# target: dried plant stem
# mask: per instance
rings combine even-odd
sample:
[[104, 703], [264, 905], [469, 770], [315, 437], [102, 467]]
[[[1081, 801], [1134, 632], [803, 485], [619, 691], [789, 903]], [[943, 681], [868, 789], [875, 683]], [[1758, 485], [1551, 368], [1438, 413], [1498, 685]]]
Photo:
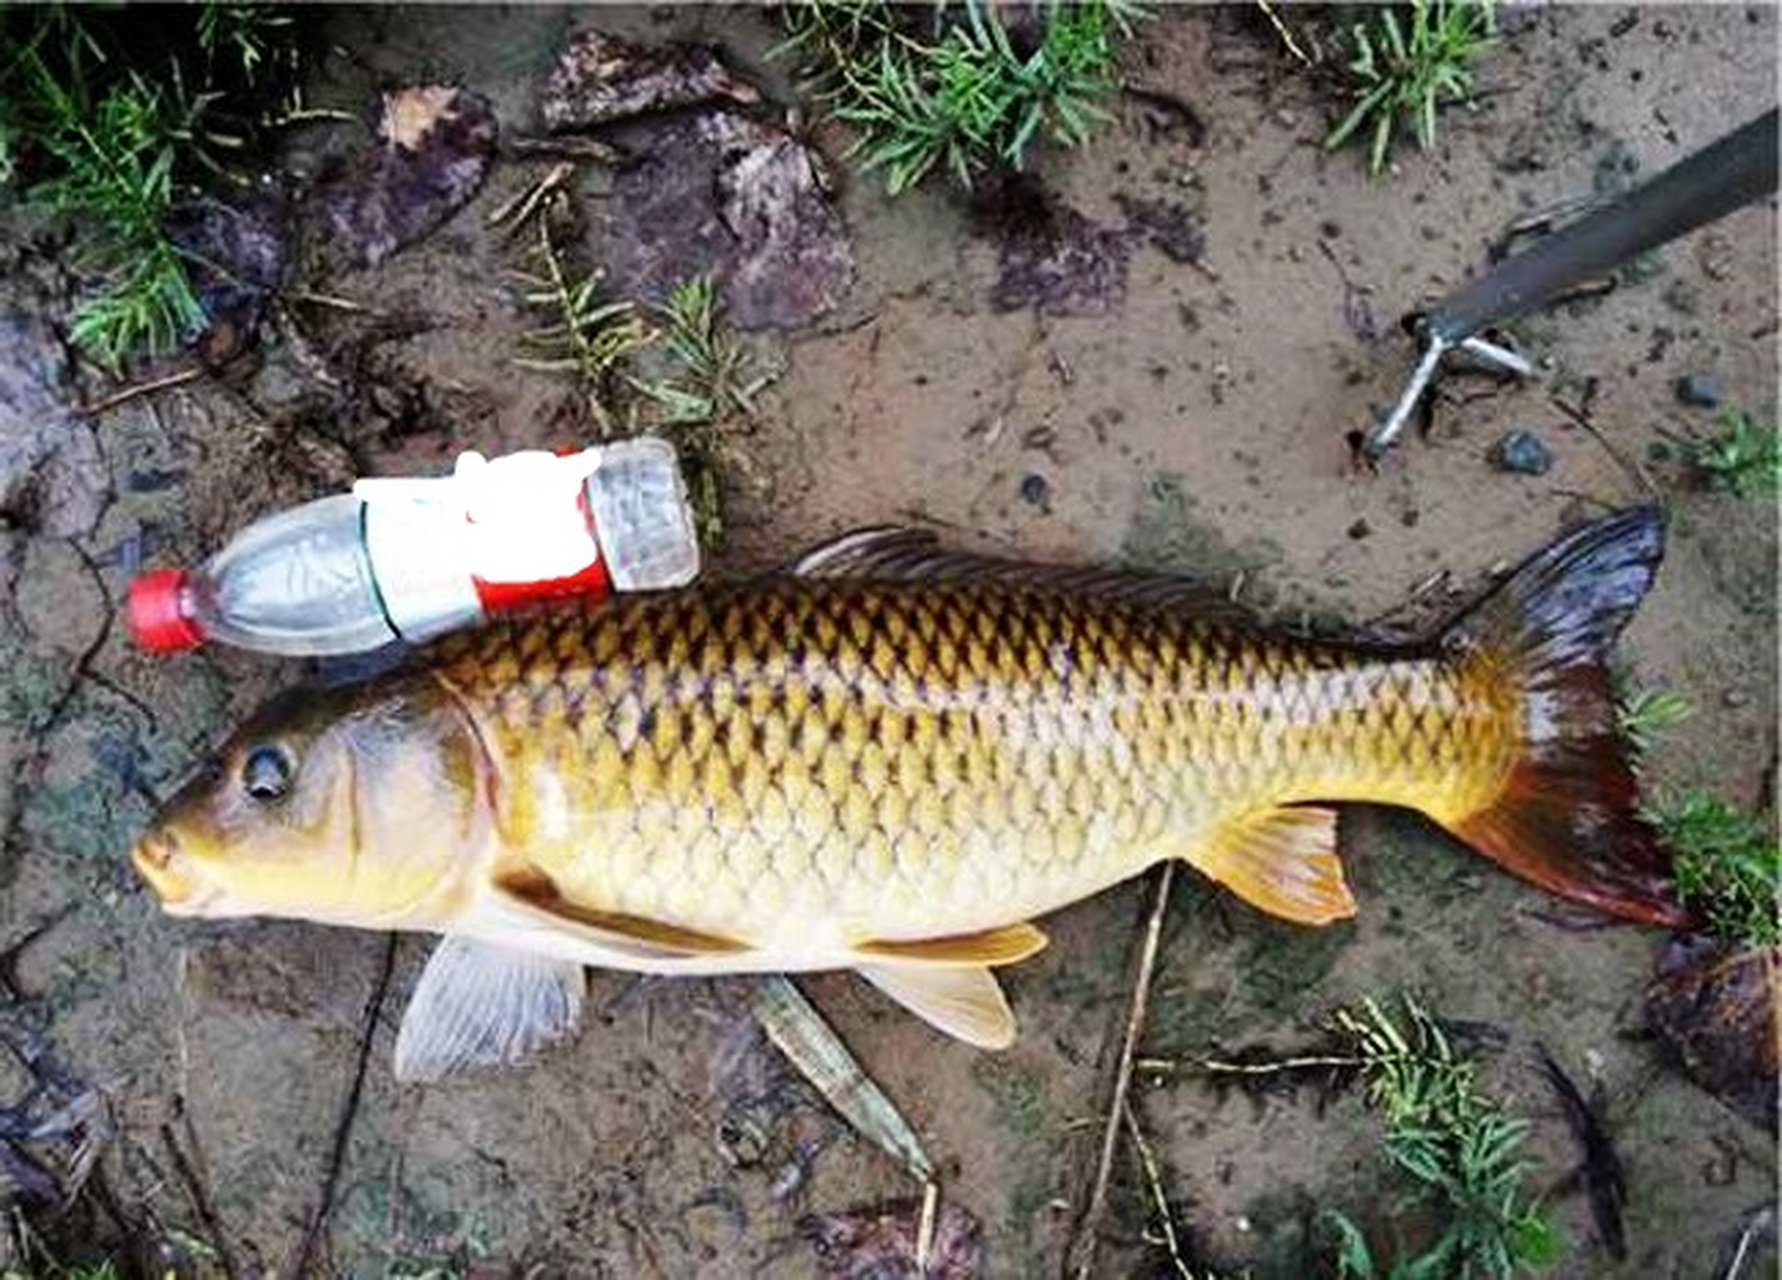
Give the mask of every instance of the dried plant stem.
[[1097, 1169], [1090, 1196], [1067, 1256], [1066, 1274], [1085, 1280], [1092, 1276], [1100, 1221], [1105, 1214], [1110, 1180], [1123, 1118], [1126, 1112], [1137, 1047], [1145, 1026], [1149, 996], [1163, 922], [1173, 884], [1175, 865], [1173, 860], [1164, 863], [1159, 876], [1140, 951], [1125, 1031], [1114, 1081]]
[[192, 382], [204, 376], [205, 370], [200, 366], [192, 366], [161, 377], [134, 384], [95, 402], [78, 406], [77, 411], [81, 416], [88, 417], [98, 416], [141, 396], [153, 394]]
[[1148, 1191], [1173, 1269], [1184, 1280], [1195, 1280], [1193, 1273], [1182, 1255], [1180, 1241], [1177, 1235], [1159, 1165], [1138, 1121], [1130, 1102], [1125, 1101], [1122, 1110], [1124, 1121], [1137, 1153], [1144, 1173]]

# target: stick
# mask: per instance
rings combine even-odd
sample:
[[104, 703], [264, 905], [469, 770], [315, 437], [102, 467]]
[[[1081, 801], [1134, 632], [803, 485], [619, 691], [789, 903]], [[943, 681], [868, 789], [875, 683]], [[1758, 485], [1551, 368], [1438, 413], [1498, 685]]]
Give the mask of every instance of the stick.
[[1660, 496], [1657, 487], [1637, 460], [1627, 455], [1609, 440], [1594, 424], [1584, 411], [1556, 396], [1549, 396], [1550, 403], [1569, 419], [1593, 437], [1625, 471], [1632, 475], [1648, 496], [1655, 497]]
[[1257, 0], [1258, 7], [1272, 25], [1287, 49], [1302, 65], [1311, 66], [1310, 60], [1299, 47], [1289, 30], [1275, 12], [1268, 0]]
[[309, 1261], [331, 1212], [351, 1130], [360, 1105], [375, 1030], [393, 973], [398, 937], [392, 933], [388, 938], [380, 972], [363, 1018], [355, 1067], [350, 1087], [337, 1123], [316, 1206], [301, 1241], [281, 1274], [290, 1280], [299, 1280], [308, 1273]]
[[[206, 1241], [216, 1252], [225, 1276], [232, 1280], [239, 1274], [224, 1232], [198, 1170], [179, 1142], [172, 1123], [166, 1122], [161, 1125], [161, 1135], [206, 1237]], [[193, 1140], [194, 1153], [199, 1151], [183, 1095], [179, 1100], [180, 1118]]]
[[1158, 1164], [1139, 1124], [1133, 1108], [1128, 1101], [1123, 1104], [1122, 1115], [1141, 1162], [1151, 1200], [1164, 1236], [1164, 1242], [1176, 1273], [1185, 1280], [1196, 1280], [1181, 1254], [1180, 1246]]
[[163, 377], [135, 384], [96, 402], [75, 406], [75, 412], [83, 416], [97, 416], [143, 395], [151, 394], [185, 384], [204, 376], [205, 370], [199, 366], [193, 366]]
[[1147, 922], [1133, 987], [1129, 1015], [1122, 1044], [1097, 1170], [1087, 1208], [1078, 1224], [1077, 1235], [1068, 1252], [1066, 1273], [1080, 1280], [1091, 1280], [1099, 1223], [1106, 1210], [1107, 1195], [1123, 1117], [1125, 1113], [1138, 1043], [1143, 1033], [1162, 924], [1174, 879], [1175, 861], [1166, 861], [1158, 878], [1153, 904]]

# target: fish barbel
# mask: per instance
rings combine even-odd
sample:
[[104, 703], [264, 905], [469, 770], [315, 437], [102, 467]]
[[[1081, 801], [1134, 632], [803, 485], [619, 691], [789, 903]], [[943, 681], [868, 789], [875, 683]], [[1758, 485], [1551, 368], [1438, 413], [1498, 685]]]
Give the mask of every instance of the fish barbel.
[[1021, 566], [938, 550], [926, 536], [886, 530], [847, 537], [762, 580], [554, 610], [441, 641], [394, 676], [279, 700], [234, 737], [215, 766], [171, 802], [133, 856], [170, 913], [204, 916], [263, 914], [446, 934], [420, 983], [398, 1040], [398, 1074], [422, 1079], [470, 1062], [511, 1060], [575, 1027], [585, 964], [678, 975], [852, 968], [940, 1028], [984, 1047], [1010, 1043], [1015, 1025], [990, 968], [1028, 957], [1046, 941], [1032, 920], [1177, 856], [1267, 913], [1314, 925], [1353, 915], [1329, 802], [1366, 801], [1415, 808], [1516, 874], [1617, 916], [1672, 924], [1685, 917], [1666, 885], [1666, 854], [1640, 820], [1602, 656], [1653, 579], [1663, 542], [1657, 513], [1640, 508], [1567, 533], [1431, 641], [1411, 645], [1337, 645], [1267, 632], [1203, 589], [1165, 578]]

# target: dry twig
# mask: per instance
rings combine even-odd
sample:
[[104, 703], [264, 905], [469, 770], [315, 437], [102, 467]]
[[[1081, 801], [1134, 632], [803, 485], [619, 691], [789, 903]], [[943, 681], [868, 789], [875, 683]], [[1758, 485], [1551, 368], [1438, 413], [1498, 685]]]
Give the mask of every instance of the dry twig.
[[1078, 1223], [1075, 1238], [1067, 1251], [1066, 1274], [1085, 1280], [1092, 1276], [1100, 1220], [1105, 1214], [1110, 1179], [1131, 1082], [1138, 1043], [1144, 1031], [1150, 989], [1163, 922], [1174, 878], [1175, 862], [1165, 862], [1156, 882], [1156, 891], [1143, 938], [1127, 1022], [1110, 1101], [1097, 1170], [1086, 1209]]

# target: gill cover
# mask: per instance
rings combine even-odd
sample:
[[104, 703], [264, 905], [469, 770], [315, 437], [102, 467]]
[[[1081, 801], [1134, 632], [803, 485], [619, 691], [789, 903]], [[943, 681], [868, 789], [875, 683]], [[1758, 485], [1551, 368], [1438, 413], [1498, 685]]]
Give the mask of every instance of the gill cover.
[[486, 838], [488, 766], [473, 727], [456, 699], [434, 680], [418, 675], [393, 682], [285, 694], [255, 715], [224, 747], [215, 765], [189, 784], [167, 805], [135, 853], [138, 866], [171, 912], [203, 916], [278, 915], [373, 927], [432, 927], [451, 914], [467, 882], [467, 871]]

